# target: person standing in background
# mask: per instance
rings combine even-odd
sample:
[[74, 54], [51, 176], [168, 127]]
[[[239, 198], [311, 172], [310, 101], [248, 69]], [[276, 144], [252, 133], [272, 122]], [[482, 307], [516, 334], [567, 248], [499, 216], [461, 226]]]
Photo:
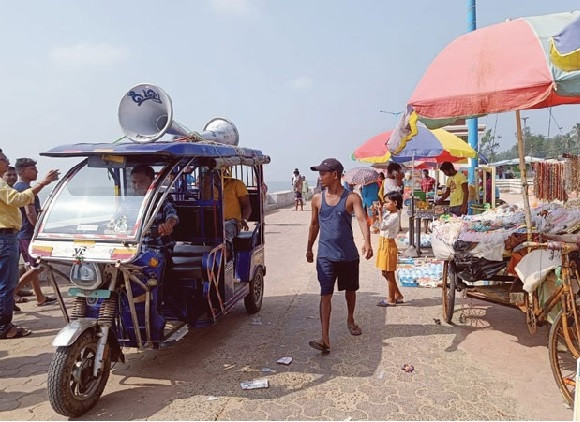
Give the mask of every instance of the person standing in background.
[[297, 169], [294, 171], [293, 192], [294, 190], [295, 204], [295, 211], [299, 210], [298, 209], [299, 204], [301, 208], [301, 212], [303, 209], [303, 202], [302, 195], [303, 183], [302, 176], [300, 175], [298, 170]]
[[[26, 270], [19, 280], [18, 284], [14, 290], [14, 294], [18, 296], [18, 294], [23, 287], [29, 283], [31, 284], [36, 298], [37, 306], [44, 306], [56, 302], [56, 297], [49, 297], [43, 294], [38, 277], [41, 269], [33, 258], [29, 254], [28, 249], [33, 236], [34, 230], [38, 220], [38, 215], [40, 212], [40, 199], [35, 194], [34, 202], [25, 206], [20, 208], [22, 219], [22, 226], [17, 236], [19, 243], [20, 253], [25, 264]], [[14, 184], [13, 188], [19, 192], [22, 192], [30, 188], [30, 182], [37, 180], [38, 171], [36, 165], [36, 161], [30, 158], [18, 158], [15, 164], [15, 168], [20, 180]], [[27, 301], [23, 298], [15, 298], [16, 303]]]
[[16, 182], [17, 182], [18, 178], [18, 176], [16, 172], [15, 167], [11, 166], [9, 166], [7, 171], [6, 172], [3, 177], [4, 181], [7, 183], [9, 187], [13, 187]]
[[308, 183], [305, 176], [302, 176], [302, 196], [305, 201], [308, 201], [309, 189]]
[[456, 171], [452, 163], [448, 162], [441, 163], [440, 169], [448, 178], [446, 184], [447, 187], [445, 192], [437, 202], [438, 204], [442, 204], [444, 200], [448, 197], [450, 198], [450, 207], [449, 212], [458, 216], [465, 215], [467, 212], [467, 205], [469, 194], [467, 180], [464, 174]]

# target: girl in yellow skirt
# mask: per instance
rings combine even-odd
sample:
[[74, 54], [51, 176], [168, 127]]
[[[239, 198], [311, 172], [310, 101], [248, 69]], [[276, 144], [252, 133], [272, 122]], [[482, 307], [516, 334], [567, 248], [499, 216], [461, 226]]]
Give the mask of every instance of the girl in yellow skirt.
[[376, 267], [382, 271], [382, 275], [387, 280], [388, 288], [388, 298], [378, 302], [377, 306], [385, 307], [392, 306], [403, 302], [403, 296], [399, 290], [396, 282], [395, 273], [397, 265], [397, 252], [396, 238], [399, 226], [399, 215], [397, 211], [401, 209], [403, 201], [401, 194], [395, 190], [384, 195], [384, 199], [382, 216], [379, 212], [380, 218], [379, 227], [380, 231], [379, 242], [379, 247], [376, 256]]

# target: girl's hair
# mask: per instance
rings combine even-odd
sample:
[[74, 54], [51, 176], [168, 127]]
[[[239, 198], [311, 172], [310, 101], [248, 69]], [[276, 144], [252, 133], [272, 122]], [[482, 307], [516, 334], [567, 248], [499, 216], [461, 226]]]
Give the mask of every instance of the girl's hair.
[[396, 207], [398, 210], [402, 209], [403, 201], [402, 195], [397, 191], [393, 191], [386, 193], [383, 198], [387, 198], [391, 201], [396, 202]]

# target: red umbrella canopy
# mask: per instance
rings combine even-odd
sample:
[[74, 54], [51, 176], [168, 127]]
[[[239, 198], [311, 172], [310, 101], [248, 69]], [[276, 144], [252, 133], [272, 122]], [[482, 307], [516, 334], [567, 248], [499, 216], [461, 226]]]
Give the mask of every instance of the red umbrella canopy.
[[580, 71], [565, 71], [553, 65], [549, 58], [551, 38], [580, 16], [579, 11], [518, 19], [500, 23], [470, 32], [457, 38], [441, 51], [428, 68], [412, 95], [408, 103], [429, 128], [441, 127], [458, 119], [514, 110], [543, 108], [563, 104], [580, 104]]

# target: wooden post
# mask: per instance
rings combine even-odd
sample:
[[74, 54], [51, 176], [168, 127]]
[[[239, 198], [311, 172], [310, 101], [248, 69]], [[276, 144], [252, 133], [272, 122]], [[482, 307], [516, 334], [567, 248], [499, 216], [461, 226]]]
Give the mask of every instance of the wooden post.
[[522, 192], [524, 203], [525, 218], [527, 230], [527, 235], [528, 241], [532, 241], [532, 223], [531, 210], [529, 201], [525, 157], [524, 143], [523, 141], [521, 124], [520, 111], [516, 110], [517, 143], [520, 165], [519, 163], [520, 171], [520, 175], [522, 187]]

